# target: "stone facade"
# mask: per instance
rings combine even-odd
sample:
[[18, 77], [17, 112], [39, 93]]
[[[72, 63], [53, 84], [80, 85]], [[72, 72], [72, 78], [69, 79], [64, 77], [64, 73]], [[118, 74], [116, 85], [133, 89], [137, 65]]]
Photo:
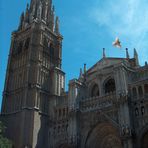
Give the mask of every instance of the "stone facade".
[[65, 92], [65, 73], [61, 70], [62, 52], [62, 36], [59, 31], [59, 20], [57, 16], [54, 22], [55, 15], [51, 0], [31, 0], [31, 4], [27, 6], [25, 13], [21, 15], [19, 28], [12, 33], [12, 40], [10, 50], [3, 96], [1, 118], [7, 127], [6, 134], [13, 142], [15, 148], [102, 148], [147, 148], [148, 144], [148, 65], [140, 66], [136, 49], [134, 49], [134, 57], [130, 58], [126, 48], [126, 58], [114, 58], [105, 56], [105, 48], [103, 51], [103, 58], [97, 62], [94, 66], [87, 70], [85, 64], [83, 72], [81, 68], [79, 78], [70, 80], [68, 92]]

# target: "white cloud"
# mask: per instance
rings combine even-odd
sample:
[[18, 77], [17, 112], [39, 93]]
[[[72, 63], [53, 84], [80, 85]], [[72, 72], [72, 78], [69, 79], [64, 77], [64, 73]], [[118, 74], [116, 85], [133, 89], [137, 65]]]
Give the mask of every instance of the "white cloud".
[[95, 4], [95, 5], [90, 12], [89, 17], [94, 21], [100, 26], [104, 26], [104, 27], [108, 28], [109, 33], [113, 38], [117, 36], [121, 37], [124, 40], [128, 40], [128, 44], [131, 48], [136, 47], [139, 51], [143, 51], [141, 52], [144, 59], [142, 60], [147, 60], [148, 56], [148, 29], [148, 2], [147, 2], [143, 0], [127, 0], [129, 1], [121, 0], [109, 0], [111, 1], [104, 0], [104, 2], [99, 2]]

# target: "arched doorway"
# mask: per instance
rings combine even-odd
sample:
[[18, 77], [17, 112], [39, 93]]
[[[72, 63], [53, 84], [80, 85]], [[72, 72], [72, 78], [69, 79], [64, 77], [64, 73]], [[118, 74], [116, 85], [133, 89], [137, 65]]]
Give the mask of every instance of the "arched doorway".
[[115, 80], [112, 78], [109, 79], [105, 82], [104, 87], [105, 94], [113, 92], [115, 92], [116, 88], [115, 84]]
[[148, 148], [148, 131], [143, 135], [142, 142], [141, 140], [142, 147], [140, 148]]
[[119, 133], [117, 129], [110, 124], [108, 123], [102, 123], [98, 125], [91, 131], [90, 131], [87, 137], [85, 145], [85, 148], [122, 148], [122, 144], [121, 142]]

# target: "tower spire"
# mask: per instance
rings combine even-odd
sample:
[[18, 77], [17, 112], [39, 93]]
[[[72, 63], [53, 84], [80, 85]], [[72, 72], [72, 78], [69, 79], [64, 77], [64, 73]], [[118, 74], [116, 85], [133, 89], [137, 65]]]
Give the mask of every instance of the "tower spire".
[[37, 16], [37, 8], [38, 10], [37, 6], [37, 2], [39, 1], [35, 0], [31, 0], [30, 5], [30, 9], [31, 21], [33, 21]]
[[81, 78], [83, 74], [82, 69], [81, 67], [80, 70], [79, 78]]
[[37, 17], [40, 21], [42, 14], [42, 2], [40, 0], [39, 5], [37, 9]]
[[24, 17], [24, 13], [23, 11], [20, 17], [20, 23], [18, 29], [19, 30], [21, 30], [23, 27]]
[[57, 15], [55, 22], [55, 32], [56, 34], [60, 34], [59, 29], [59, 19]]
[[25, 15], [25, 23], [29, 23], [29, 4], [27, 3]]
[[47, 23], [48, 14], [47, 16], [48, 10], [48, 2], [46, 2], [45, 5], [45, 20]]
[[26, 10], [24, 14], [24, 19], [23, 16], [20, 18], [20, 24], [18, 28], [19, 30], [21, 27], [21, 20], [25, 21], [24, 22], [23, 24], [25, 28], [28, 24], [29, 24], [33, 22], [34, 20], [39, 21], [44, 20], [45, 23], [51, 31], [57, 33], [55, 34], [60, 34], [59, 29], [59, 18], [57, 17], [55, 22], [55, 10], [53, 5], [52, 4], [52, 0], [31, 0], [30, 5], [30, 7], [28, 3], [26, 9]]
[[103, 50], [103, 58], [106, 58], [105, 49], [104, 47]]
[[134, 57], [136, 65], [137, 66], [139, 66], [139, 61], [138, 54], [135, 48], [134, 49]]
[[84, 64], [84, 74], [85, 74], [87, 70], [86, 69], [86, 64]]
[[50, 31], [54, 31], [54, 21], [55, 13], [54, 6], [52, 6], [52, 1], [50, 1], [47, 9], [47, 18], [46, 23], [47, 21], [47, 26], [52, 30]]
[[134, 49], [134, 59], [137, 55], [138, 57], [138, 54], [135, 48]]
[[52, 31], [54, 31], [54, 27], [55, 21], [54, 23], [55, 19], [55, 8], [53, 4], [51, 14], [52, 21], [51, 19], [51, 27]]
[[129, 59], [130, 58], [128, 50], [128, 48], [126, 48], [126, 58]]

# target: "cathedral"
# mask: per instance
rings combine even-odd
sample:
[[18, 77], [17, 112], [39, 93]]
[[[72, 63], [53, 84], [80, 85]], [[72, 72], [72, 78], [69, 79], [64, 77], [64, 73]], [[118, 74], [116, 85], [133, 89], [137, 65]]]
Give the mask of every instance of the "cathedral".
[[130, 57], [127, 48], [125, 58], [113, 57], [107, 57], [103, 48], [103, 55], [101, 59], [95, 63], [92, 67], [87, 70], [86, 65], [80, 71], [80, 76], [69, 81], [68, 92], [65, 91], [65, 74], [62, 69], [62, 43], [63, 37], [60, 32], [59, 25], [59, 18], [55, 16], [54, 8], [51, 0], [31, 0], [30, 5], [27, 5], [26, 10], [21, 15], [18, 29], [12, 33], [10, 49], [3, 94], [1, 118], [7, 128], [6, 135], [13, 143], [13, 148], [148, 148], [148, 65], [146, 61], [144, 66], [140, 66], [137, 52], [135, 48], [133, 58]]

